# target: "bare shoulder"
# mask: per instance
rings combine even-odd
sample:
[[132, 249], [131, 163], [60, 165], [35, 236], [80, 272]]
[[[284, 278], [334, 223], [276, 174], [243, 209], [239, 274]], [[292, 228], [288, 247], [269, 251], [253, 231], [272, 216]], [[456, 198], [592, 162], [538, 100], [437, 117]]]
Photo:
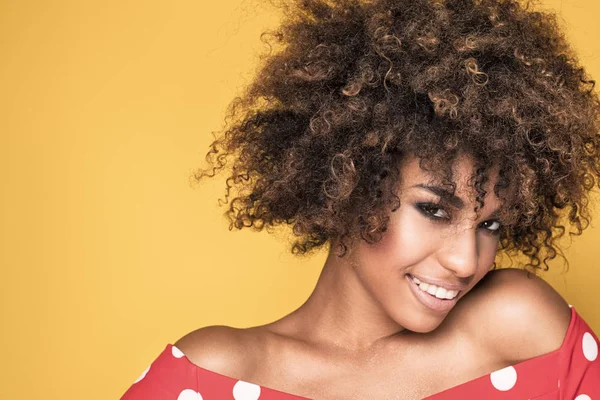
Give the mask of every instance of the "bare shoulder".
[[571, 311], [568, 304], [554, 288], [541, 278], [521, 269], [510, 268], [490, 271], [464, 299], [463, 321], [470, 333], [481, 339], [484, 346], [504, 360], [515, 363], [545, 354], [558, 349], [562, 345], [570, 323]]
[[183, 352], [190, 361], [199, 367], [231, 377], [245, 376], [252, 364], [256, 350], [260, 341], [255, 329], [243, 329], [226, 326], [215, 325], [201, 328], [191, 332], [179, 339], [174, 345]]

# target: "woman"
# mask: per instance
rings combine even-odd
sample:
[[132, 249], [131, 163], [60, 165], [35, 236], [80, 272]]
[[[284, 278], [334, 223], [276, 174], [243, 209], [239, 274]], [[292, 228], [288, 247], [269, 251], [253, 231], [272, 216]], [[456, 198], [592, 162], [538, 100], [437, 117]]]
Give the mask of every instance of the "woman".
[[[570, 234], [580, 234], [589, 225], [588, 193], [600, 180], [600, 99], [557, 25], [553, 14], [535, 12], [514, 0], [338, 0], [298, 0], [287, 6], [282, 26], [268, 36], [274, 47], [244, 95], [232, 102], [225, 134], [214, 142], [207, 158], [213, 167], [197, 174], [196, 179], [211, 176], [231, 158], [235, 161], [226, 187], [239, 189], [228, 210], [232, 226], [261, 228], [290, 223], [297, 238], [292, 251], [303, 254], [326, 244], [330, 251], [313, 293], [301, 307], [273, 323], [246, 329], [217, 326], [200, 328], [169, 345], [123, 396], [123, 400], [262, 399], [578, 399], [600, 398], [600, 364], [597, 335], [551, 286], [529, 273], [544, 268], [559, 252], [556, 241], [571, 225]], [[522, 255], [528, 258], [525, 268], [495, 270], [497, 254]]]

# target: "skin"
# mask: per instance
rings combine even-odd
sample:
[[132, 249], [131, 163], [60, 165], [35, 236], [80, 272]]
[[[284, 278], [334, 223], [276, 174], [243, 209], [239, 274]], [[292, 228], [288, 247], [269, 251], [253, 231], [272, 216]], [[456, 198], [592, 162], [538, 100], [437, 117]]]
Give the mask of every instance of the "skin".
[[[419, 203], [437, 203], [441, 198], [432, 191], [416, 185], [435, 185], [433, 177], [419, 168], [417, 158], [408, 158], [402, 166], [399, 193], [401, 207], [390, 215], [388, 229], [380, 242], [371, 245], [361, 240], [345, 258], [339, 258], [331, 250], [313, 292], [301, 307], [282, 318], [269, 324], [245, 329], [217, 326], [205, 327], [188, 334], [174, 344], [196, 365], [225, 375], [289, 393], [315, 399], [417, 399], [426, 397], [502, 368], [559, 349], [569, 325], [571, 311], [560, 295], [540, 278], [526, 276], [524, 271], [512, 269], [491, 271], [498, 246], [494, 213], [502, 204], [491, 190], [497, 179], [495, 168], [485, 188], [488, 193], [478, 219], [473, 211], [475, 202], [467, 182], [473, 168], [471, 157], [463, 155], [455, 163], [456, 195], [464, 207], [419, 208]], [[422, 304], [411, 290], [408, 274], [463, 286], [457, 304], [448, 312], [433, 311]]]

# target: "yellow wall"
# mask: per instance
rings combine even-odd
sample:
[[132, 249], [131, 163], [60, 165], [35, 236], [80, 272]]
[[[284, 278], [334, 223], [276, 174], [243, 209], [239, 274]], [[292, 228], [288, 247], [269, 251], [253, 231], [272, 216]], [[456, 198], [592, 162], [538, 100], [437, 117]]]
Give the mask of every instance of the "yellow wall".
[[[221, 179], [193, 189], [187, 184], [190, 172], [201, 164], [213, 131], [219, 130], [226, 104], [246, 78], [257, 55], [263, 48], [258, 36], [264, 27], [277, 23], [274, 15], [263, 12], [247, 0], [195, 1], [28, 1], [0, 2], [0, 202], [1, 328], [0, 399], [117, 399], [167, 343], [198, 327], [213, 324], [248, 326], [270, 321], [300, 305], [310, 291], [324, 260], [324, 253], [302, 262], [287, 254], [288, 245], [283, 239], [250, 232], [229, 232], [216, 202], [224, 193]], [[563, 279], [555, 273], [547, 278], [600, 333], [600, 313], [597, 308], [600, 285], [600, 228], [591, 228], [570, 248], [571, 272]], [[554, 0], [543, 3], [562, 12], [572, 39], [593, 76], [600, 80], [600, 30], [596, 20], [600, 7], [595, 0]]]

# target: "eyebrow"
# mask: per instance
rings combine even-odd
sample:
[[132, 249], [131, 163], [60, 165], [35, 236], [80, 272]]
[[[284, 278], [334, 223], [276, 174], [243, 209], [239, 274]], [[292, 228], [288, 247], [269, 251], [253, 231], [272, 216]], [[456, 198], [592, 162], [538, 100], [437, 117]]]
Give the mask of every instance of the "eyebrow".
[[460, 209], [464, 208], [464, 201], [458, 197], [448, 190], [443, 188], [439, 186], [434, 186], [423, 184], [418, 184], [411, 187], [416, 187], [424, 189], [440, 197], [445, 201], [457, 208]]

